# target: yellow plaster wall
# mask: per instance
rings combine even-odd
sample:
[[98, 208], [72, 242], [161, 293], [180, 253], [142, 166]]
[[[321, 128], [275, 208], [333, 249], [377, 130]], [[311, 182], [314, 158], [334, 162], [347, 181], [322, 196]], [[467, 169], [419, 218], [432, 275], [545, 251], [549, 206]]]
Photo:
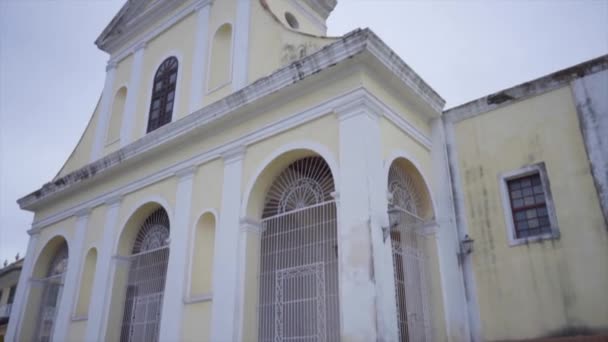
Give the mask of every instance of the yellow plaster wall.
[[[590, 172], [570, 88], [564, 87], [457, 123], [454, 128], [469, 234], [476, 241], [472, 257], [484, 339], [491, 340], [517, 339], [551, 335], [564, 335], [576, 328], [593, 330], [608, 329], [608, 302], [605, 291], [608, 287], [608, 238]], [[556, 211], [561, 238], [554, 240], [509, 247], [498, 177], [499, 173], [519, 169], [524, 165], [545, 162]]]
[[68, 336], [67, 334], [68, 338], [67, 341], [72, 342], [84, 341], [86, 332], [86, 328], [88, 321], [89, 320], [82, 320], [80, 321], [72, 321], [69, 327]]
[[186, 304], [184, 307], [184, 311], [182, 323], [182, 334], [181, 339], [184, 341], [201, 342], [210, 341], [211, 321], [212, 305], [212, 301], [207, 301], [205, 302], [201, 302], [190, 304]]
[[[289, 12], [294, 15], [299, 24], [299, 28], [294, 30], [316, 35], [323, 35], [324, 33], [318, 27], [314, 25], [310, 18], [306, 15], [289, 0], [267, 0], [267, 3], [270, 9], [281, 23], [286, 27], [290, 27], [285, 18], [285, 13]], [[308, 8], [312, 14], [312, 12], [304, 2], [301, 2], [301, 7]], [[324, 21], [320, 17], [316, 16], [320, 21]]]
[[84, 254], [90, 247], [101, 247], [103, 232], [105, 225], [105, 217], [108, 206], [102, 205], [93, 209], [89, 215], [86, 231], [84, 249]]

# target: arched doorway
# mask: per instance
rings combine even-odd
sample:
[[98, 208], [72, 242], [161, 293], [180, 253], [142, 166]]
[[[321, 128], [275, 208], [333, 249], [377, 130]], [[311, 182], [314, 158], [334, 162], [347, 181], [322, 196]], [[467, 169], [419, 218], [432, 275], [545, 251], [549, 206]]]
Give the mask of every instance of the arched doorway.
[[37, 324], [35, 336], [35, 340], [42, 342], [50, 341], [52, 337], [57, 313], [57, 308], [59, 304], [61, 296], [68, 263], [68, 246], [64, 239], [57, 247], [48, 264], [44, 278], [34, 279], [35, 282], [41, 285], [42, 295], [40, 301], [40, 308], [38, 314]]
[[131, 255], [127, 257], [128, 265], [128, 271], [120, 341], [130, 342], [135, 341], [158, 341], [163, 297], [164, 293], [169, 253], [169, 235], [170, 229], [169, 218], [166, 211], [162, 208], [158, 208], [148, 216], [141, 225], [134, 240]]
[[338, 341], [340, 333], [338, 291], [338, 266], [336, 204], [333, 196], [334, 182], [330, 168], [322, 157], [312, 156], [299, 159], [289, 165], [275, 178], [266, 195], [262, 218], [262, 226], [263, 232], [261, 238], [258, 311], [259, 315], [259, 340], [276, 342], [289, 340], [308, 341]]
[[424, 224], [432, 215], [430, 200], [426, 187], [420, 175], [413, 165], [404, 159], [398, 159], [391, 164], [388, 177], [389, 208], [388, 208], [392, 226], [390, 231], [392, 249], [397, 311], [397, 318], [400, 341], [431, 341], [431, 336], [428, 288], [426, 269], [427, 269], [424, 248], [425, 243], [422, 231]]

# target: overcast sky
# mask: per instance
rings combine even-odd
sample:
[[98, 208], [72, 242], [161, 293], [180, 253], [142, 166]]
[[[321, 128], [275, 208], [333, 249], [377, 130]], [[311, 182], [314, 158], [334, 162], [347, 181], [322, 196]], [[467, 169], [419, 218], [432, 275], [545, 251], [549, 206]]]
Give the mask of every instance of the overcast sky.
[[[328, 23], [329, 35], [340, 35], [358, 27], [370, 27], [447, 101], [448, 108], [604, 54], [608, 53], [608, 0], [479, 1], [340, 0]], [[25, 252], [32, 215], [19, 209], [15, 201], [53, 178], [75, 146], [91, 115], [103, 87], [107, 55], [97, 49], [93, 42], [125, 0], [0, 0], [0, 263]]]

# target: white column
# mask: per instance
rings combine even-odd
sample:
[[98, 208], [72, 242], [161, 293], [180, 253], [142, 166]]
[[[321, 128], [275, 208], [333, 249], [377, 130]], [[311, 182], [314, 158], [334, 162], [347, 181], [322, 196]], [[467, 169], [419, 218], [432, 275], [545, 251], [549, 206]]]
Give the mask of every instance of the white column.
[[[236, 299], [238, 311], [237, 312], [235, 341], [244, 341], [243, 334], [245, 311], [244, 303], [246, 296], [246, 286], [248, 279], [248, 271], [258, 275], [259, 269], [259, 256], [262, 230], [262, 226], [260, 222], [249, 218], [240, 219], [239, 255], [238, 260], [239, 264], [237, 278], [237, 294]], [[256, 255], [256, 260], [251, 263], [249, 259], [252, 255]], [[250, 268], [255, 266], [255, 270]]]
[[124, 108], [120, 137], [120, 146], [122, 147], [128, 145], [132, 140], [133, 127], [135, 122], [137, 102], [141, 86], [141, 76], [143, 67], [144, 53], [147, 43], [143, 42], [134, 47], [133, 60], [130, 77], [127, 90], [127, 96]]
[[20, 275], [13, 305], [11, 310], [5, 341], [11, 342], [20, 340], [22, 322], [25, 311], [24, 309], [29, 297], [31, 285], [30, 279], [32, 278], [34, 265], [35, 252], [39, 236], [39, 231], [31, 233], [24, 261], [24, 264]]
[[103, 229], [103, 234], [102, 243], [98, 250], [98, 256], [91, 298], [90, 305], [91, 310], [89, 310], [85, 341], [100, 341], [105, 340], [105, 331], [104, 327], [111, 300], [110, 296], [112, 283], [111, 282], [112, 257], [113, 249], [116, 239], [115, 235], [117, 231], [118, 218], [121, 198], [114, 198], [106, 202], [107, 210], [105, 216], [105, 221]]
[[241, 184], [243, 161], [245, 153], [245, 148], [239, 147], [223, 155], [224, 165], [222, 201], [218, 227], [215, 240], [213, 273], [213, 295], [211, 341], [236, 341], [237, 306], [242, 306], [236, 299], [237, 293], [239, 232], [240, 224], [239, 220], [241, 197]]
[[106, 71], [106, 77], [100, 103], [97, 121], [94, 133], [94, 138], [90, 158], [90, 163], [100, 158], [103, 152], [107, 130], [109, 123], [113, 98], [113, 90], [117, 64], [113, 61], [111, 61], [107, 64]]
[[181, 340], [183, 305], [185, 297], [187, 266], [188, 239], [190, 227], [190, 216], [192, 197], [193, 183], [196, 167], [191, 167], [176, 173], [176, 177], [179, 178], [177, 186], [176, 201], [173, 221], [170, 228], [170, 249], [164, 295], [162, 307], [160, 330], [160, 341], [177, 341]]
[[197, 20], [194, 47], [194, 51], [192, 71], [191, 92], [189, 107], [189, 112], [191, 113], [203, 107], [203, 96], [205, 92], [204, 86], [206, 83], [205, 81], [207, 76], [205, 72], [207, 63], [209, 32], [209, 24], [211, 1], [202, 1], [196, 8], [197, 14]]
[[393, 341], [398, 339], [394, 282], [390, 238], [383, 236], [382, 227], [388, 227], [386, 186], [383, 174], [383, 168], [379, 116], [382, 112], [364, 97], [336, 110], [339, 118], [340, 163], [339, 196], [339, 226], [338, 230], [340, 273], [340, 305], [342, 324], [341, 339], [351, 341]]
[[432, 124], [432, 164], [434, 182], [432, 191], [436, 204], [436, 220], [439, 227], [437, 233], [437, 247], [441, 280], [447, 335], [450, 341], [464, 341], [472, 339], [467, 310], [468, 305], [465, 292], [465, 286], [463, 274], [463, 266], [460, 262], [459, 253], [459, 231], [457, 223], [452, 189], [453, 185], [451, 181], [448, 160], [447, 148], [454, 148], [454, 146], [447, 146], [442, 119], [435, 119]]
[[68, 264], [59, 305], [58, 304], [57, 315], [55, 325], [53, 332], [53, 341], [66, 341], [68, 337], [69, 328], [71, 321], [72, 313], [78, 292], [78, 288], [80, 284], [78, 277], [81, 263], [83, 262], [82, 253], [84, 246], [90, 210], [90, 208], [74, 214], [77, 216], [75, 232], [73, 239], [68, 243]]
[[232, 78], [233, 91], [239, 90], [247, 85], [248, 81], [249, 46], [249, 40], [251, 9], [252, 0], [237, 0], [236, 18], [234, 40], [234, 47], [232, 52], [233, 58], [233, 80]]

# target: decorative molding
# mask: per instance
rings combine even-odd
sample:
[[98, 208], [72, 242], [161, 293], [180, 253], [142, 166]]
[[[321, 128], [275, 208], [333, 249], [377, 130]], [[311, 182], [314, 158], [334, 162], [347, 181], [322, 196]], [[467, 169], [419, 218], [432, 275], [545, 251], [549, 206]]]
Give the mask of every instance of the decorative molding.
[[382, 109], [380, 105], [373, 101], [368, 97], [360, 97], [355, 100], [338, 106], [333, 111], [338, 115], [338, 119], [341, 121], [346, 120], [355, 116], [361, 115], [365, 115], [369, 116], [372, 120], [376, 120], [381, 117], [384, 111]]
[[236, 162], [241, 161], [244, 159], [246, 152], [246, 147], [244, 146], [237, 146], [231, 148], [227, 150], [221, 154], [221, 158], [223, 159], [225, 164], [230, 164]]
[[87, 207], [79, 209], [75, 212], [74, 213], [74, 217], [75, 215], [78, 219], [82, 219], [87, 217], [91, 213], [92, 209], [93, 208]]
[[186, 180], [192, 178], [195, 174], [198, 168], [197, 166], [193, 165], [194, 166], [189, 166], [177, 171], [174, 173], [175, 177], [176, 177], [180, 178], [180, 182], [182, 180]]
[[204, 293], [206, 294], [194, 295], [183, 299], [183, 303], [186, 304], [192, 304], [211, 301], [213, 300], [213, 294], [211, 293]]
[[105, 71], [108, 72], [113, 69], [116, 69], [118, 64], [116, 61], [111, 60], [107, 62]]
[[112, 196], [108, 196], [107, 199], [106, 197], [102, 203], [103, 204], [107, 206], [119, 206], [124, 196], [122, 195], [116, 195]]
[[246, 218], [241, 218], [240, 221], [241, 232], [246, 233], [253, 233], [260, 236], [264, 232], [264, 228], [263, 224], [259, 221], [248, 217], [244, 217]]
[[88, 315], [77, 315], [79, 316], [74, 315], [71, 317], [71, 321], [73, 322], [84, 321], [88, 320]]

